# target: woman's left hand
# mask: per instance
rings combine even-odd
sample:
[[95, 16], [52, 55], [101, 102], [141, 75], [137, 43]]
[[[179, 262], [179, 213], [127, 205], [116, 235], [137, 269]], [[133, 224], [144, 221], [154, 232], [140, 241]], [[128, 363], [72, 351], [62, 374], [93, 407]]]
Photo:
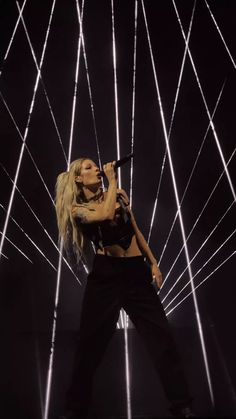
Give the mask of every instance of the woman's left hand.
[[159, 289], [161, 287], [162, 283], [162, 275], [160, 270], [157, 264], [152, 264], [151, 267], [152, 275], [153, 279], [156, 283]]

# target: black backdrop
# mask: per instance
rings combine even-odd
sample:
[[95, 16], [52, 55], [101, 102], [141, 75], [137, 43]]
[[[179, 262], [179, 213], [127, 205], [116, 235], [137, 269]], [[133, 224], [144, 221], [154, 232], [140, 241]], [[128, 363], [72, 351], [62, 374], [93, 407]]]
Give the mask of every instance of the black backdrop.
[[[10, 217], [2, 252], [9, 258], [1, 257], [1, 330], [8, 359], [2, 358], [6, 372], [2, 378], [7, 400], [20, 400], [19, 391], [27, 380], [26, 399], [31, 380], [40, 384], [33, 393], [38, 405], [40, 396], [44, 401], [47, 369], [49, 356], [57, 274]], [[138, 2], [136, 85], [134, 132], [133, 210], [141, 230], [147, 239], [165, 148], [165, 144], [141, 3]], [[225, 81], [224, 89], [213, 120], [225, 160], [229, 159], [235, 147], [235, 68], [225, 48], [204, 1], [197, 1], [189, 44], [209, 110], [213, 112], [219, 93]], [[111, 4], [108, 0], [97, 1], [85, 0], [83, 27], [98, 139], [102, 162], [116, 159], [116, 131], [112, 51]], [[236, 346], [234, 322], [235, 312], [235, 255], [214, 273], [197, 291], [197, 296], [210, 359], [220, 359], [225, 399], [219, 411], [223, 414], [235, 414], [235, 408], [226, 400], [234, 398], [236, 375], [234, 357]], [[42, 71], [42, 76], [66, 154], [68, 153], [77, 47], [79, 28], [75, 1], [58, 0], [55, 5]], [[0, 91], [20, 131], [24, 134], [37, 73], [23, 27], [20, 22], [7, 59], [3, 60], [18, 16], [16, 2], [0, 1], [0, 59], [3, 64], [0, 80]], [[181, 199], [209, 122], [190, 61], [187, 56], [170, 141], [170, 146], [179, 194]], [[172, 1], [144, 1], [167, 129], [169, 127], [180, 69], [185, 47]], [[56, 268], [59, 254], [43, 229], [57, 242], [57, 231], [54, 208], [29, 156], [28, 151], [24, 150], [17, 186], [40, 221], [41, 226], [19, 193], [15, 192], [11, 215], [28, 236], [34, 241]], [[132, 86], [133, 70], [134, 18], [134, 1], [115, 0], [114, 5], [116, 42], [120, 143], [121, 155], [129, 154], [131, 147]], [[57, 175], [66, 169], [66, 163], [42, 88], [39, 83], [26, 142], [52, 196]], [[182, 206], [182, 212], [187, 236], [190, 231], [219, 177], [223, 168], [212, 130], [209, 130]], [[92, 115], [83, 56], [81, 51], [72, 153], [72, 160], [83, 155], [98, 160]], [[5, 170], [14, 179], [22, 141], [2, 99], [0, 105], [1, 129], [0, 153], [1, 173], [1, 232], [4, 225], [6, 214], [3, 207], [7, 209], [13, 185]], [[58, 333], [72, 333], [78, 329], [81, 302], [86, 278], [83, 268], [77, 272], [81, 285], [63, 262], [57, 325]], [[188, 242], [190, 256], [193, 256], [219, 221], [234, 199], [225, 174], [201, 217]], [[176, 205], [168, 161], [164, 171], [150, 243], [155, 255], [159, 259], [176, 211]], [[52, 5], [51, 1], [27, 0], [23, 15], [36, 56], [39, 62]], [[235, 31], [236, 1], [215, 0], [208, 2], [232, 55], [236, 58]], [[235, 205], [225, 216], [192, 264], [193, 273], [197, 272], [235, 229]], [[192, 330], [197, 349], [191, 372], [198, 368], [205, 376], [199, 343], [192, 297], [188, 297], [169, 317], [172, 327]], [[181, 231], [177, 220], [161, 263], [161, 269], [165, 278], [182, 245]], [[235, 239], [233, 235], [196, 277], [196, 286], [235, 251]], [[187, 33], [194, 2], [184, 0], [176, 2], [184, 29]], [[163, 298], [186, 265], [183, 251], [160, 294]], [[122, 186], [129, 192], [130, 171], [128, 164], [122, 171]], [[228, 167], [233, 184], [236, 184], [234, 156]], [[173, 298], [188, 279], [187, 271], [172, 294]], [[219, 396], [221, 391], [212, 366], [211, 373]], [[14, 381], [14, 367], [16, 360], [20, 372]], [[27, 260], [7, 239], [11, 240], [31, 261]], [[32, 365], [26, 355], [28, 349], [32, 357]], [[190, 291], [189, 285], [184, 294]]]

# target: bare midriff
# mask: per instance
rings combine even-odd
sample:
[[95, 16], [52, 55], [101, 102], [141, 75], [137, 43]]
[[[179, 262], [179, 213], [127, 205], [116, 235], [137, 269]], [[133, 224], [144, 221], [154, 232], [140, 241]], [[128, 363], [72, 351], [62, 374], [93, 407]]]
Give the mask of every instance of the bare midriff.
[[135, 234], [134, 235], [130, 245], [128, 249], [124, 249], [120, 246], [119, 245], [115, 245], [107, 246], [102, 249], [97, 249], [97, 254], [100, 254], [108, 256], [117, 257], [128, 257], [141, 256], [142, 254], [138, 246]]

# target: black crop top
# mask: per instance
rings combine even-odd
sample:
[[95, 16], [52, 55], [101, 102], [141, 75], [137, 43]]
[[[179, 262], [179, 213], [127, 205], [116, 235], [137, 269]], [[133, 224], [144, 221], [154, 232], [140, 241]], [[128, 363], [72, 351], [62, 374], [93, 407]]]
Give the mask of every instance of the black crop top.
[[131, 216], [127, 209], [127, 204], [125, 203], [121, 194], [117, 194], [117, 201], [121, 205], [115, 211], [115, 215], [113, 220], [105, 220], [101, 222], [97, 223], [92, 223], [84, 224], [80, 223], [80, 227], [85, 236], [94, 243], [96, 249], [102, 249], [107, 246], [116, 245], [121, 246], [124, 250], [128, 249], [131, 243], [134, 234], [135, 234], [131, 221]]

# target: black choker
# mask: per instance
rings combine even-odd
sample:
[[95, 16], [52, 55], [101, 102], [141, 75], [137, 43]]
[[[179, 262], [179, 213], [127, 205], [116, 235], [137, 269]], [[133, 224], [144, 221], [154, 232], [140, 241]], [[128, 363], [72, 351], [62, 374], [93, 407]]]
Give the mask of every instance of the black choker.
[[86, 202], [96, 201], [100, 199], [103, 195], [103, 190], [102, 190], [96, 195], [95, 195], [92, 197], [88, 199], [89, 198], [86, 198]]

